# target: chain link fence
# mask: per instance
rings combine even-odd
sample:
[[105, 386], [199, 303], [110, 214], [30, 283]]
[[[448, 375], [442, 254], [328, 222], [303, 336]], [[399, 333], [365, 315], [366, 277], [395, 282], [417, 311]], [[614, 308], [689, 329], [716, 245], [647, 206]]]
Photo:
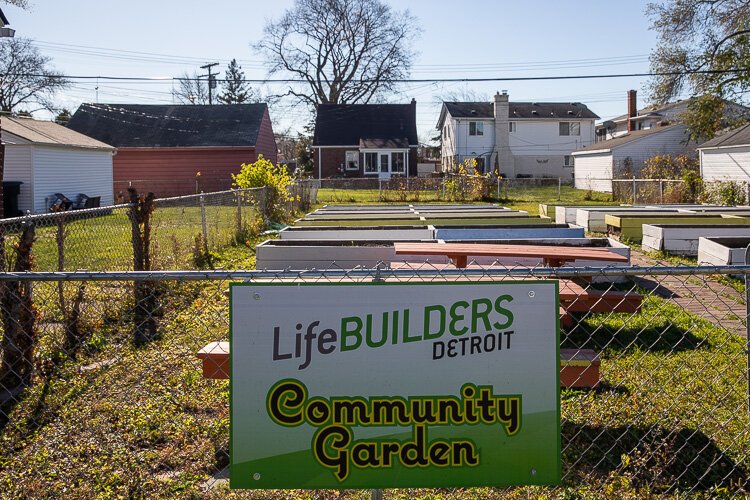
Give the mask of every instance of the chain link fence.
[[[137, 220], [135, 203], [128, 203], [108, 207], [47, 213], [0, 220], [0, 237], [4, 243], [0, 257], [5, 265], [3, 269], [21, 271], [134, 270], [134, 228], [145, 224]], [[261, 231], [269, 221], [266, 188], [232, 190], [152, 200], [149, 223], [150, 259], [151, 269], [187, 269], [195, 267], [196, 259], [206, 258], [211, 252], [236, 243], [244, 243], [249, 237]], [[317, 201], [317, 181], [299, 181], [292, 185], [289, 200], [284, 208], [289, 213], [299, 210], [306, 210]], [[30, 256], [26, 267], [16, 268], [15, 251], [24, 240], [24, 234]]]
[[[229, 436], [228, 381], [203, 379], [196, 352], [209, 342], [228, 339], [229, 317], [227, 289], [230, 281], [329, 283], [357, 281], [451, 282], [465, 280], [497, 281], [544, 278], [560, 279], [562, 314], [561, 347], [576, 353], [593, 352], [600, 362], [598, 382], [591, 387], [561, 389], [563, 483], [557, 487], [475, 488], [428, 490], [384, 490], [384, 498], [524, 498], [545, 496], [561, 498], [712, 497], [744, 498], [750, 493], [750, 424], [748, 406], [747, 306], [744, 283], [729, 276], [750, 274], [750, 267], [529, 268], [471, 264], [464, 270], [433, 264], [402, 263], [374, 269], [300, 271], [59, 273], [5, 273], [0, 275], [0, 317], [3, 331], [0, 378], [0, 489], [5, 497], [226, 497]], [[271, 498], [322, 497], [367, 498], [370, 492], [236, 491], [238, 497]], [[211, 205], [207, 210], [235, 207], [228, 203]]]
[[421, 177], [362, 178], [320, 179], [321, 201], [336, 203], [346, 203], [357, 202], [362, 199], [377, 200], [385, 202], [462, 202], [474, 200], [505, 200], [513, 198], [523, 198], [531, 192], [536, 196], [546, 196], [550, 199], [560, 199], [560, 192], [563, 186], [572, 186], [572, 179], [554, 178], [500, 178], [492, 176], [474, 175], [465, 175], [449, 173], [441, 176]]

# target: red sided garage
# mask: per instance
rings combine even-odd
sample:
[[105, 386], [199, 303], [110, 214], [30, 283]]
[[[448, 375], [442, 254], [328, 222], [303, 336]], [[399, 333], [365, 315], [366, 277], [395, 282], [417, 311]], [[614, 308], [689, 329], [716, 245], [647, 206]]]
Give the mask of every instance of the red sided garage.
[[141, 192], [154, 192], [158, 198], [230, 189], [232, 184], [231, 174], [239, 173], [241, 163], [253, 163], [261, 154], [276, 163], [277, 151], [267, 104], [252, 104], [210, 105], [144, 105], [122, 104], [82, 104], [67, 125], [72, 129], [102, 141], [106, 137], [110, 144], [118, 149], [113, 161], [115, 198], [122, 197], [130, 184]]

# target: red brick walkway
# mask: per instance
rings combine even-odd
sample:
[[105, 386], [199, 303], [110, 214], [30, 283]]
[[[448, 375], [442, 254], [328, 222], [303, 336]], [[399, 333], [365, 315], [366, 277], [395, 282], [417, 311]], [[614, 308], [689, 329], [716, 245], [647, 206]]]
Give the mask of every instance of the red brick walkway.
[[[655, 294], [668, 299], [679, 305], [685, 310], [735, 334], [747, 337], [746, 319], [747, 315], [744, 295], [733, 288], [718, 281], [714, 277], [702, 275], [660, 275], [637, 279], [639, 285], [650, 290]], [[638, 266], [653, 266], [666, 264], [645, 255], [637, 250], [631, 250], [631, 264]]]

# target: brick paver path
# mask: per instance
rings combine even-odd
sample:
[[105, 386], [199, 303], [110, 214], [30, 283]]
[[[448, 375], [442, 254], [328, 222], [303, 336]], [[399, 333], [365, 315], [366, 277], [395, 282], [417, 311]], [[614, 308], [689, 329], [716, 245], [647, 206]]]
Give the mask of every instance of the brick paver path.
[[[746, 313], [745, 298], [743, 294], [711, 277], [702, 275], [696, 276], [685, 275], [671, 276], [660, 276], [637, 278], [638, 285], [650, 290], [657, 295], [670, 300], [679, 305], [687, 311], [709, 321], [738, 335], [745, 337], [748, 333], [745, 324]], [[637, 250], [631, 250], [631, 264], [637, 266], [655, 266], [661, 263]]]

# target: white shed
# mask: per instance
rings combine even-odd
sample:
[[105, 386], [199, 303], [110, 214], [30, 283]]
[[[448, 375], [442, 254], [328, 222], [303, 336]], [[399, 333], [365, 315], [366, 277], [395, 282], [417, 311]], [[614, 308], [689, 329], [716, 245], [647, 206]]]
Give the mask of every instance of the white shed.
[[80, 193], [93, 197], [100, 197], [101, 206], [113, 205], [113, 158], [115, 148], [53, 122], [35, 120], [30, 118], [2, 117], [0, 124], [2, 132], [2, 141], [5, 145], [4, 174], [3, 181], [20, 181], [19, 208], [22, 212], [43, 213], [48, 211], [47, 199], [55, 193], [62, 193], [74, 202]]
[[698, 148], [700, 160], [701, 175], [704, 181], [731, 181], [750, 182], [750, 123], [741, 127], [732, 130], [703, 144]]
[[689, 138], [689, 133], [685, 124], [676, 124], [632, 132], [617, 138], [599, 142], [573, 152], [575, 188], [603, 192], [612, 192], [612, 179], [624, 176], [623, 172], [629, 169], [637, 178], [646, 160], [655, 155], [664, 154], [677, 155], [681, 154], [694, 155], [695, 145]]

